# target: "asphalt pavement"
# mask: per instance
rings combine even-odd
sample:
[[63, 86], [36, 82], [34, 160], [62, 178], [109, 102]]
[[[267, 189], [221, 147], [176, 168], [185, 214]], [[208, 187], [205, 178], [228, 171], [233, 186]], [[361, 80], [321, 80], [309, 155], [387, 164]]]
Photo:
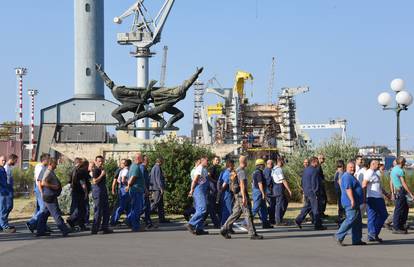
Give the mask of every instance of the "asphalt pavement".
[[126, 228], [116, 229], [114, 234], [93, 236], [88, 233], [75, 233], [66, 238], [61, 237], [58, 232], [54, 233], [49, 237], [36, 238], [22, 225], [18, 225], [17, 234], [10, 234], [0, 233], [0, 267], [27, 266], [33, 267], [78, 266], [102, 267], [107, 266], [235, 266], [316, 266], [320, 267], [345, 266], [388, 266], [397, 267], [414, 265], [414, 232], [404, 235], [394, 235], [384, 228], [382, 236], [385, 242], [381, 244], [372, 243], [365, 246], [350, 246], [350, 236], [345, 239], [345, 247], [339, 247], [334, 240], [335, 225], [328, 225], [329, 229], [325, 231], [314, 231], [310, 225], [304, 225], [302, 231], [293, 226], [281, 227], [268, 230], [259, 229], [260, 234], [264, 235], [264, 240], [249, 240], [247, 234], [238, 228], [230, 240], [225, 240], [216, 229], [209, 229], [211, 235], [205, 236], [194, 236], [185, 230], [182, 223], [164, 224], [155, 230], [133, 233]]

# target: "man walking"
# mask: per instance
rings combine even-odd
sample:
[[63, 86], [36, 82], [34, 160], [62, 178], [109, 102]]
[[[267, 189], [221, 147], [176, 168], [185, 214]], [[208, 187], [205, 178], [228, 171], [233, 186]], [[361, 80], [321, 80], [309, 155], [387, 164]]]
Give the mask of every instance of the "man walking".
[[366, 243], [361, 240], [362, 236], [362, 219], [360, 207], [364, 200], [363, 191], [361, 185], [358, 181], [354, 176], [355, 168], [355, 162], [348, 162], [346, 169], [346, 173], [343, 174], [341, 180], [341, 192], [342, 190], [341, 201], [344, 208], [345, 208], [346, 218], [342, 223], [339, 229], [335, 235], [335, 238], [338, 244], [341, 246], [343, 245], [343, 241], [348, 232], [348, 231], [352, 229], [352, 245], [366, 245]]
[[26, 224], [27, 228], [33, 233], [37, 226], [38, 219], [41, 212], [44, 208], [44, 203], [42, 197], [41, 189], [42, 185], [41, 182], [45, 171], [46, 171], [50, 157], [50, 155], [48, 154], [42, 154], [40, 158], [40, 163], [39, 163], [35, 166], [34, 175], [34, 189], [36, 200], [36, 209], [32, 217]]
[[263, 172], [266, 182], [266, 197], [268, 205], [269, 223], [272, 224], [276, 224], [275, 218], [276, 198], [273, 193], [273, 183], [272, 172], [274, 165], [273, 160], [267, 160], [266, 162], [266, 166]]
[[215, 228], [220, 228], [220, 222], [219, 218], [220, 216], [219, 214], [220, 210], [218, 202], [218, 182], [221, 170], [220, 161], [220, 157], [216, 156], [215, 156], [212, 161], [212, 165], [208, 170], [209, 190], [208, 195], [207, 212], [207, 216], [209, 215], [212, 222]]
[[128, 173], [128, 184], [124, 191], [129, 192], [131, 200], [131, 208], [130, 212], [127, 217], [127, 220], [130, 225], [133, 232], [138, 232], [140, 229], [140, 216], [144, 207], [145, 182], [143, 174], [140, 169], [140, 164], [142, 164], [143, 158], [141, 153], [137, 153], [135, 157], [134, 163], [132, 164]]
[[303, 190], [305, 197], [305, 202], [303, 207], [299, 215], [295, 218], [295, 223], [300, 229], [302, 228], [301, 224], [309, 213], [312, 212], [314, 227], [315, 230], [327, 230], [322, 224], [319, 208], [320, 208], [318, 197], [321, 190], [320, 188], [320, 184], [322, 180], [318, 169], [319, 163], [318, 158], [313, 157], [309, 160], [311, 164], [305, 169], [302, 178], [302, 184]]
[[13, 178], [11, 174], [11, 168], [17, 160], [17, 156], [13, 154], [8, 157], [7, 164], [5, 156], [0, 156], [0, 231], [7, 233], [15, 233], [16, 231], [14, 226], [9, 225], [8, 220], [9, 215], [13, 207]]
[[323, 171], [322, 165], [325, 163], [325, 159], [324, 155], [319, 155], [318, 158], [319, 163], [318, 170], [319, 174], [318, 175], [320, 178], [321, 179], [320, 184], [320, 190], [318, 198], [319, 208], [319, 210], [321, 218], [329, 217], [325, 214], [325, 213], [327, 202], [327, 195], [325, 185], [325, 177]]
[[268, 221], [268, 214], [266, 203], [266, 196], [265, 189], [266, 183], [265, 178], [263, 174], [263, 170], [265, 166], [265, 163], [263, 159], [257, 159], [255, 163], [256, 167], [255, 171], [253, 172], [252, 179], [252, 188], [253, 202], [253, 206], [252, 213], [254, 218], [258, 212], [261, 221], [263, 229], [273, 228]]
[[150, 194], [151, 184], [150, 175], [148, 171], [149, 160], [148, 156], [144, 155], [142, 164], [140, 165], [140, 169], [144, 177], [145, 184], [144, 203], [143, 213], [144, 215], [144, 220], [146, 227], [146, 229], [150, 229], [154, 227], [154, 226], [151, 219], [151, 211], [152, 213], [151, 205], [151, 201]]
[[92, 226], [91, 234], [97, 234], [100, 230], [104, 234], [109, 234], [113, 232], [109, 227], [109, 221], [110, 217], [109, 210], [109, 204], [108, 193], [106, 185], [106, 173], [103, 168], [104, 160], [103, 156], [97, 156], [95, 159], [95, 167], [93, 171], [92, 184], [92, 195], [94, 203], [94, 218]]
[[378, 160], [372, 160], [370, 164], [370, 168], [365, 172], [364, 179], [362, 185], [362, 187], [367, 198], [367, 209], [368, 221], [367, 225], [368, 229], [368, 242], [382, 242], [382, 240], [379, 236], [384, 223], [388, 216], [388, 214], [383, 196], [383, 194], [388, 195], [383, 189], [381, 185], [381, 179], [377, 172], [379, 165]]
[[407, 196], [414, 198], [413, 194], [410, 190], [407, 184], [405, 171], [402, 169], [405, 167], [406, 161], [404, 157], [401, 156], [397, 158], [397, 165], [393, 169], [391, 173], [391, 177], [393, 185], [395, 197], [395, 205], [393, 221], [394, 234], [407, 234], [406, 223], [408, 218], [409, 208], [407, 200]]
[[186, 226], [189, 232], [196, 235], [205, 235], [209, 233], [204, 230], [204, 224], [205, 214], [207, 211], [207, 195], [209, 187], [208, 178], [208, 172], [206, 168], [208, 165], [208, 160], [207, 156], [203, 156], [200, 163], [195, 170], [194, 175], [194, 179], [192, 180], [191, 187], [189, 194], [190, 198], [192, 195], [194, 199], [195, 209], [195, 213], [190, 220]]
[[338, 160], [337, 163], [337, 169], [334, 176], [334, 186], [337, 197], [338, 215], [337, 223], [338, 227], [338, 229], [345, 218], [345, 211], [342, 205], [341, 200], [341, 190], [340, 186], [341, 182], [341, 178], [343, 174], [345, 171], [345, 164], [343, 160]]
[[159, 223], [170, 223], [170, 221], [166, 220], [165, 216], [164, 205], [164, 200], [163, 198], [165, 190], [165, 179], [164, 174], [162, 170], [163, 159], [157, 157], [156, 162], [151, 171], [150, 180], [150, 190], [152, 191], [153, 201], [151, 205], [151, 211], [157, 210], [158, 213]]
[[117, 225], [122, 214], [124, 212], [129, 215], [130, 207], [130, 200], [129, 193], [127, 193], [125, 189], [128, 183], [128, 175], [129, 169], [132, 163], [130, 159], [122, 159], [120, 163], [120, 170], [117, 179], [116, 183], [118, 184], [118, 205], [115, 210], [112, 216], [111, 221], [111, 225], [113, 226]]
[[220, 201], [221, 211], [221, 225], [223, 225], [226, 221], [230, 215], [232, 211], [233, 201], [233, 195], [229, 187], [230, 181], [230, 177], [233, 170], [234, 172], [234, 161], [230, 159], [229, 158], [226, 162], [226, 168], [220, 178], [222, 180], [218, 183], [221, 184], [220, 191], [221, 191], [220, 195], [221, 197]]
[[288, 199], [286, 196], [286, 192], [291, 198], [292, 194], [289, 185], [283, 173], [284, 160], [279, 157], [275, 166], [272, 171], [273, 195], [275, 198], [275, 220], [277, 226], [282, 226], [287, 225], [283, 223], [283, 218], [288, 206]]
[[263, 236], [257, 234], [256, 230], [254, 225], [250, 199], [248, 193], [247, 182], [247, 175], [245, 169], [247, 166], [247, 160], [245, 156], [241, 156], [239, 159], [239, 167], [236, 171], [232, 173], [232, 178], [230, 182], [230, 188], [233, 193], [235, 197], [233, 209], [232, 213], [222, 227], [220, 233], [224, 238], [229, 239], [231, 238], [230, 231], [233, 224], [235, 222], [239, 219], [242, 214], [247, 222], [247, 228], [250, 239], [255, 240], [263, 239]]

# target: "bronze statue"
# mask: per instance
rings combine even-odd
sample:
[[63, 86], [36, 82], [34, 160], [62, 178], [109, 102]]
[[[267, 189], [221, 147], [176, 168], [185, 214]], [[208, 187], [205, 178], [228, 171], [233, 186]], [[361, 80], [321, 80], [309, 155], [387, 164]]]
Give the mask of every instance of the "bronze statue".
[[[154, 87], [157, 81], [153, 80], [149, 83], [147, 88], [143, 88], [120, 86], [116, 86], [115, 84], [101, 68], [101, 66], [97, 64], [96, 69], [101, 76], [108, 88], [110, 88], [114, 98], [121, 102], [121, 105], [112, 112], [112, 116], [119, 121], [118, 129], [127, 129], [127, 126], [140, 119], [147, 117], [159, 122], [161, 126], [156, 130], [179, 130], [173, 124], [184, 117], [184, 113], [173, 105], [185, 98], [187, 92], [203, 70], [203, 68], [197, 69], [196, 73], [191, 76], [188, 80], [184, 81], [182, 85], [170, 88], [166, 87]], [[126, 122], [122, 114], [127, 112], [133, 112], [134, 116]], [[172, 116], [167, 123], [160, 114], [166, 112], [172, 115]], [[144, 108], [151, 103], [155, 104], [154, 107]], [[141, 129], [144, 130], [152, 130], [150, 129]]]

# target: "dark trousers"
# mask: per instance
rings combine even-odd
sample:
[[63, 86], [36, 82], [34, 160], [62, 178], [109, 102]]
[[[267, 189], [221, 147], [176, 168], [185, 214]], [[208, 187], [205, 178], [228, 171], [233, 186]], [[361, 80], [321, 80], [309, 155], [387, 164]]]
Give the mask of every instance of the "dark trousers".
[[153, 195], [153, 201], [151, 204], [151, 210], [152, 212], [156, 210], [157, 210], [159, 221], [161, 221], [165, 220], [165, 216], [164, 205], [163, 194], [160, 192], [162, 191], [156, 190], [158, 191], [153, 191], [152, 197]]
[[55, 222], [57, 226], [63, 234], [65, 234], [69, 233], [69, 229], [64, 222], [61, 211], [59, 207], [57, 199], [54, 199], [56, 200], [50, 203], [46, 202], [44, 202], [45, 205], [42, 210], [38, 219], [37, 229], [37, 233], [39, 234], [43, 234], [45, 233], [47, 228], [46, 223], [50, 215], [53, 217]]
[[341, 192], [340, 190], [335, 193], [337, 193], [337, 197], [338, 213], [338, 217], [337, 222], [339, 226], [345, 219], [345, 210], [342, 205], [341, 198]]
[[267, 196], [268, 209], [269, 219], [269, 223], [271, 224], [275, 224], [276, 222], [275, 218], [276, 204], [276, 197], [272, 196]]
[[287, 197], [283, 194], [275, 197], [275, 218], [276, 224], [279, 224], [283, 222], [283, 218], [286, 212], [288, 205], [288, 201]]
[[305, 202], [303, 207], [301, 210], [300, 214], [295, 219], [297, 223], [301, 224], [309, 213], [312, 212], [314, 226], [319, 228], [322, 224], [322, 222], [320, 218], [319, 207], [320, 204], [316, 196], [305, 196]]
[[217, 194], [213, 192], [210, 192], [208, 195], [207, 212], [207, 216], [210, 216], [211, 220], [215, 227], [219, 227], [220, 226], [220, 222], [218, 214], [218, 206], [216, 203], [217, 198]]
[[152, 223], [151, 216], [150, 216], [152, 211], [151, 208], [151, 201], [149, 196], [144, 196], [144, 220], [146, 225], [151, 225]]
[[85, 227], [86, 207], [84, 194], [83, 193], [79, 193], [72, 191], [72, 196], [71, 209], [74, 209], [73, 210], [67, 221], [71, 226], [78, 225], [82, 228]]
[[110, 217], [109, 210], [109, 205], [108, 194], [106, 188], [101, 188], [97, 186], [93, 186], [92, 193], [92, 195], [94, 203], [94, 218], [92, 227], [92, 231], [95, 232], [108, 229], [109, 221]]
[[327, 195], [325, 187], [323, 183], [321, 185], [320, 192], [320, 196], [318, 197], [319, 207], [319, 212], [320, 214], [324, 214], [326, 210], [327, 202]]
[[406, 193], [404, 189], [402, 189], [396, 194], [395, 201], [395, 207], [394, 211], [393, 224], [394, 230], [405, 230], [405, 228], [406, 222], [408, 218], [409, 208], [408, 203], [406, 197]]

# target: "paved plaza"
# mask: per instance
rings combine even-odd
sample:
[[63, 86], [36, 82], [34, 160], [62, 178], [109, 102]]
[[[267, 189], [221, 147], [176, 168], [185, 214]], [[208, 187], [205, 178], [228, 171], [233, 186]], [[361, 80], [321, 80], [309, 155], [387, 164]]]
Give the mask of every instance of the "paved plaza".
[[0, 233], [0, 266], [32, 266], [52, 267], [57, 266], [195, 266], [309, 266], [327, 267], [338, 266], [399, 266], [413, 266], [414, 258], [414, 232], [407, 235], [394, 235], [385, 229], [382, 236], [385, 241], [382, 245], [372, 244], [362, 247], [349, 247], [350, 241], [348, 237], [344, 243], [349, 246], [341, 247], [335, 243], [332, 236], [335, 231], [335, 225], [329, 225], [328, 231], [313, 231], [311, 227], [306, 224], [302, 231], [292, 226], [278, 228], [265, 231], [259, 228], [259, 232], [265, 236], [264, 240], [253, 241], [248, 239], [247, 235], [238, 230], [231, 240], [224, 240], [215, 229], [211, 230], [209, 236], [196, 237], [185, 231], [181, 223], [172, 223], [161, 227], [156, 230], [137, 233], [132, 233], [127, 229], [116, 229], [114, 234], [92, 236], [87, 233], [76, 233], [67, 238], [61, 238], [59, 233], [55, 233], [50, 237], [36, 238], [25, 229], [23, 225], [19, 225], [17, 234], [11, 235]]

